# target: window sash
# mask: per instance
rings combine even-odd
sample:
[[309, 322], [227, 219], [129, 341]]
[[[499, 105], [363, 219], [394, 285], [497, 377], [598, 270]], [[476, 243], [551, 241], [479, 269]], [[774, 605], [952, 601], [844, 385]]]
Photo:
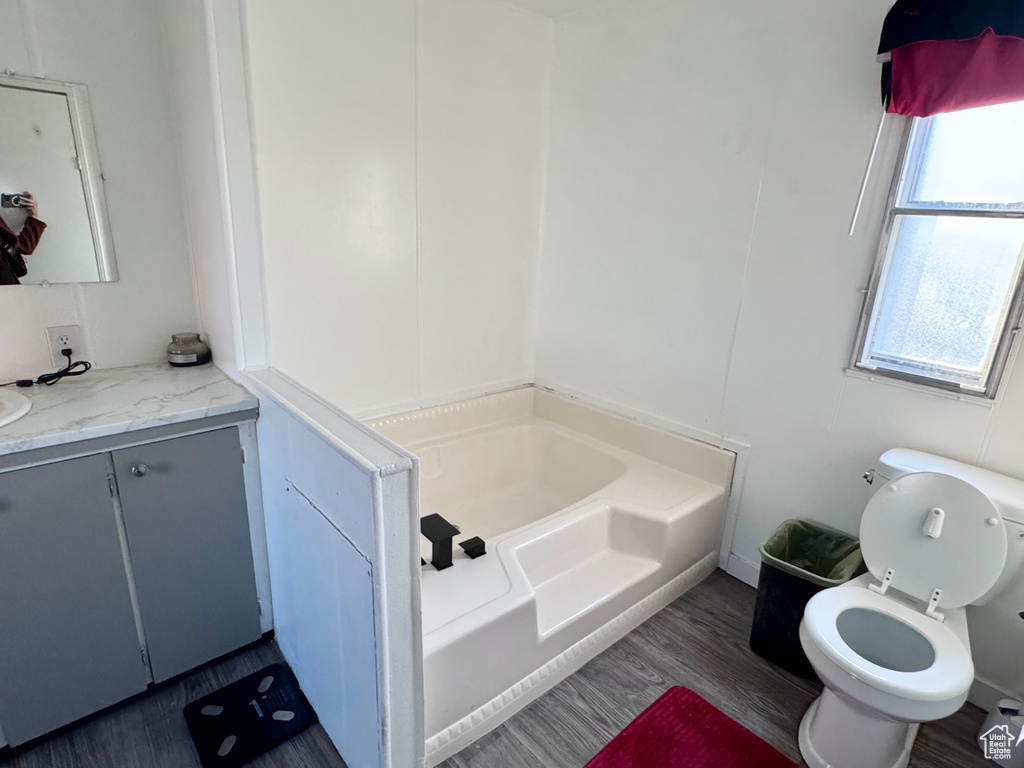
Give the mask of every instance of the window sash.
[[909, 121], [894, 182], [895, 188], [889, 207], [906, 215], [951, 215], [1008, 218], [1024, 218], [1024, 201], [1004, 204], [994, 203], [916, 201], [909, 199], [920, 176], [925, 153], [935, 124], [935, 118], [914, 118]]
[[[922, 119], [914, 118], [907, 121], [888, 198], [886, 218], [883, 226], [869, 283], [862, 291], [864, 295], [850, 369], [864, 373], [900, 380], [925, 387], [973, 397], [995, 399], [1015, 337], [1020, 332], [1024, 305], [1024, 270], [1019, 271], [1010, 292], [1010, 300], [998, 341], [993, 347], [987, 377], [982, 381], [954, 380], [922, 364], [919, 374], [885, 367], [883, 356], [875, 358], [881, 365], [866, 362], [874, 324], [875, 306], [886, 283], [891, 264], [890, 251], [898, 243], [897, 216], [965, 216], [979, 218], [1024, 218], [1024, 210], [1002, 210], [911, 204], [899, 204], [906, 178], [913, 178], [919, 171], [925, 141], [918, 139], [915, 143], [913, 134]], [[905, 368], [912, 367], [905, 358], [900, 358], [898, 364]]]

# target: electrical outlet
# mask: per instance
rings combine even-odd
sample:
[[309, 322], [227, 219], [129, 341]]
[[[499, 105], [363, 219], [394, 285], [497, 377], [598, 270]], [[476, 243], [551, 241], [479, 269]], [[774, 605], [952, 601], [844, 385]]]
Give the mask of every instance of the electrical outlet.
[[81, 330], [78, 325], [63, 326], [46, 328], [46, 334], [52, 361], [55, 368], [62, 368], [67, 362], [67, 358], [61, 353], [61, 349], [72, 348], [75, 358], [80, 359], [84, 357], [83, 343]]

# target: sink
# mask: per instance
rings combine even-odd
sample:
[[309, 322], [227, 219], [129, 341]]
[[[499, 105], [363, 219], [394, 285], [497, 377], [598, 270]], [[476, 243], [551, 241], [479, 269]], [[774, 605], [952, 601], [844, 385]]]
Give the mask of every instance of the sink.
[[31, 401], [26, 397], [18, 393], [7, 388], [0, 388], [0, 428], [17, 420], [30, 411], [31, 407]]

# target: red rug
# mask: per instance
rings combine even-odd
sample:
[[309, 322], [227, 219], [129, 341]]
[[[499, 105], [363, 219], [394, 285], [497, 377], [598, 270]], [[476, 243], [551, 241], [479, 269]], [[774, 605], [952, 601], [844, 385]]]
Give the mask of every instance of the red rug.
[[698, 695], [683, 687], [673, 687], [646, 709], [588, 763], [585, 768], [744, 768], [796, 768], [796, 764], [748, 730], [718, 710]]

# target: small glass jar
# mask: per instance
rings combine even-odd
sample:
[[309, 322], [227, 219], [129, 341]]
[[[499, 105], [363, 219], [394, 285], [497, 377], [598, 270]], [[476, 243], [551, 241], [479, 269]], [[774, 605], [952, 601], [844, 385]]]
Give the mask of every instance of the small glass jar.
[[181, 333], [172, 335], [172, 341], [167, 348], [168, 361], [171, 366], [180, 367], [188, 367], [202, 365], [210, 362], [212, 358], [209, 346], [201, 340], [199, 333]]

